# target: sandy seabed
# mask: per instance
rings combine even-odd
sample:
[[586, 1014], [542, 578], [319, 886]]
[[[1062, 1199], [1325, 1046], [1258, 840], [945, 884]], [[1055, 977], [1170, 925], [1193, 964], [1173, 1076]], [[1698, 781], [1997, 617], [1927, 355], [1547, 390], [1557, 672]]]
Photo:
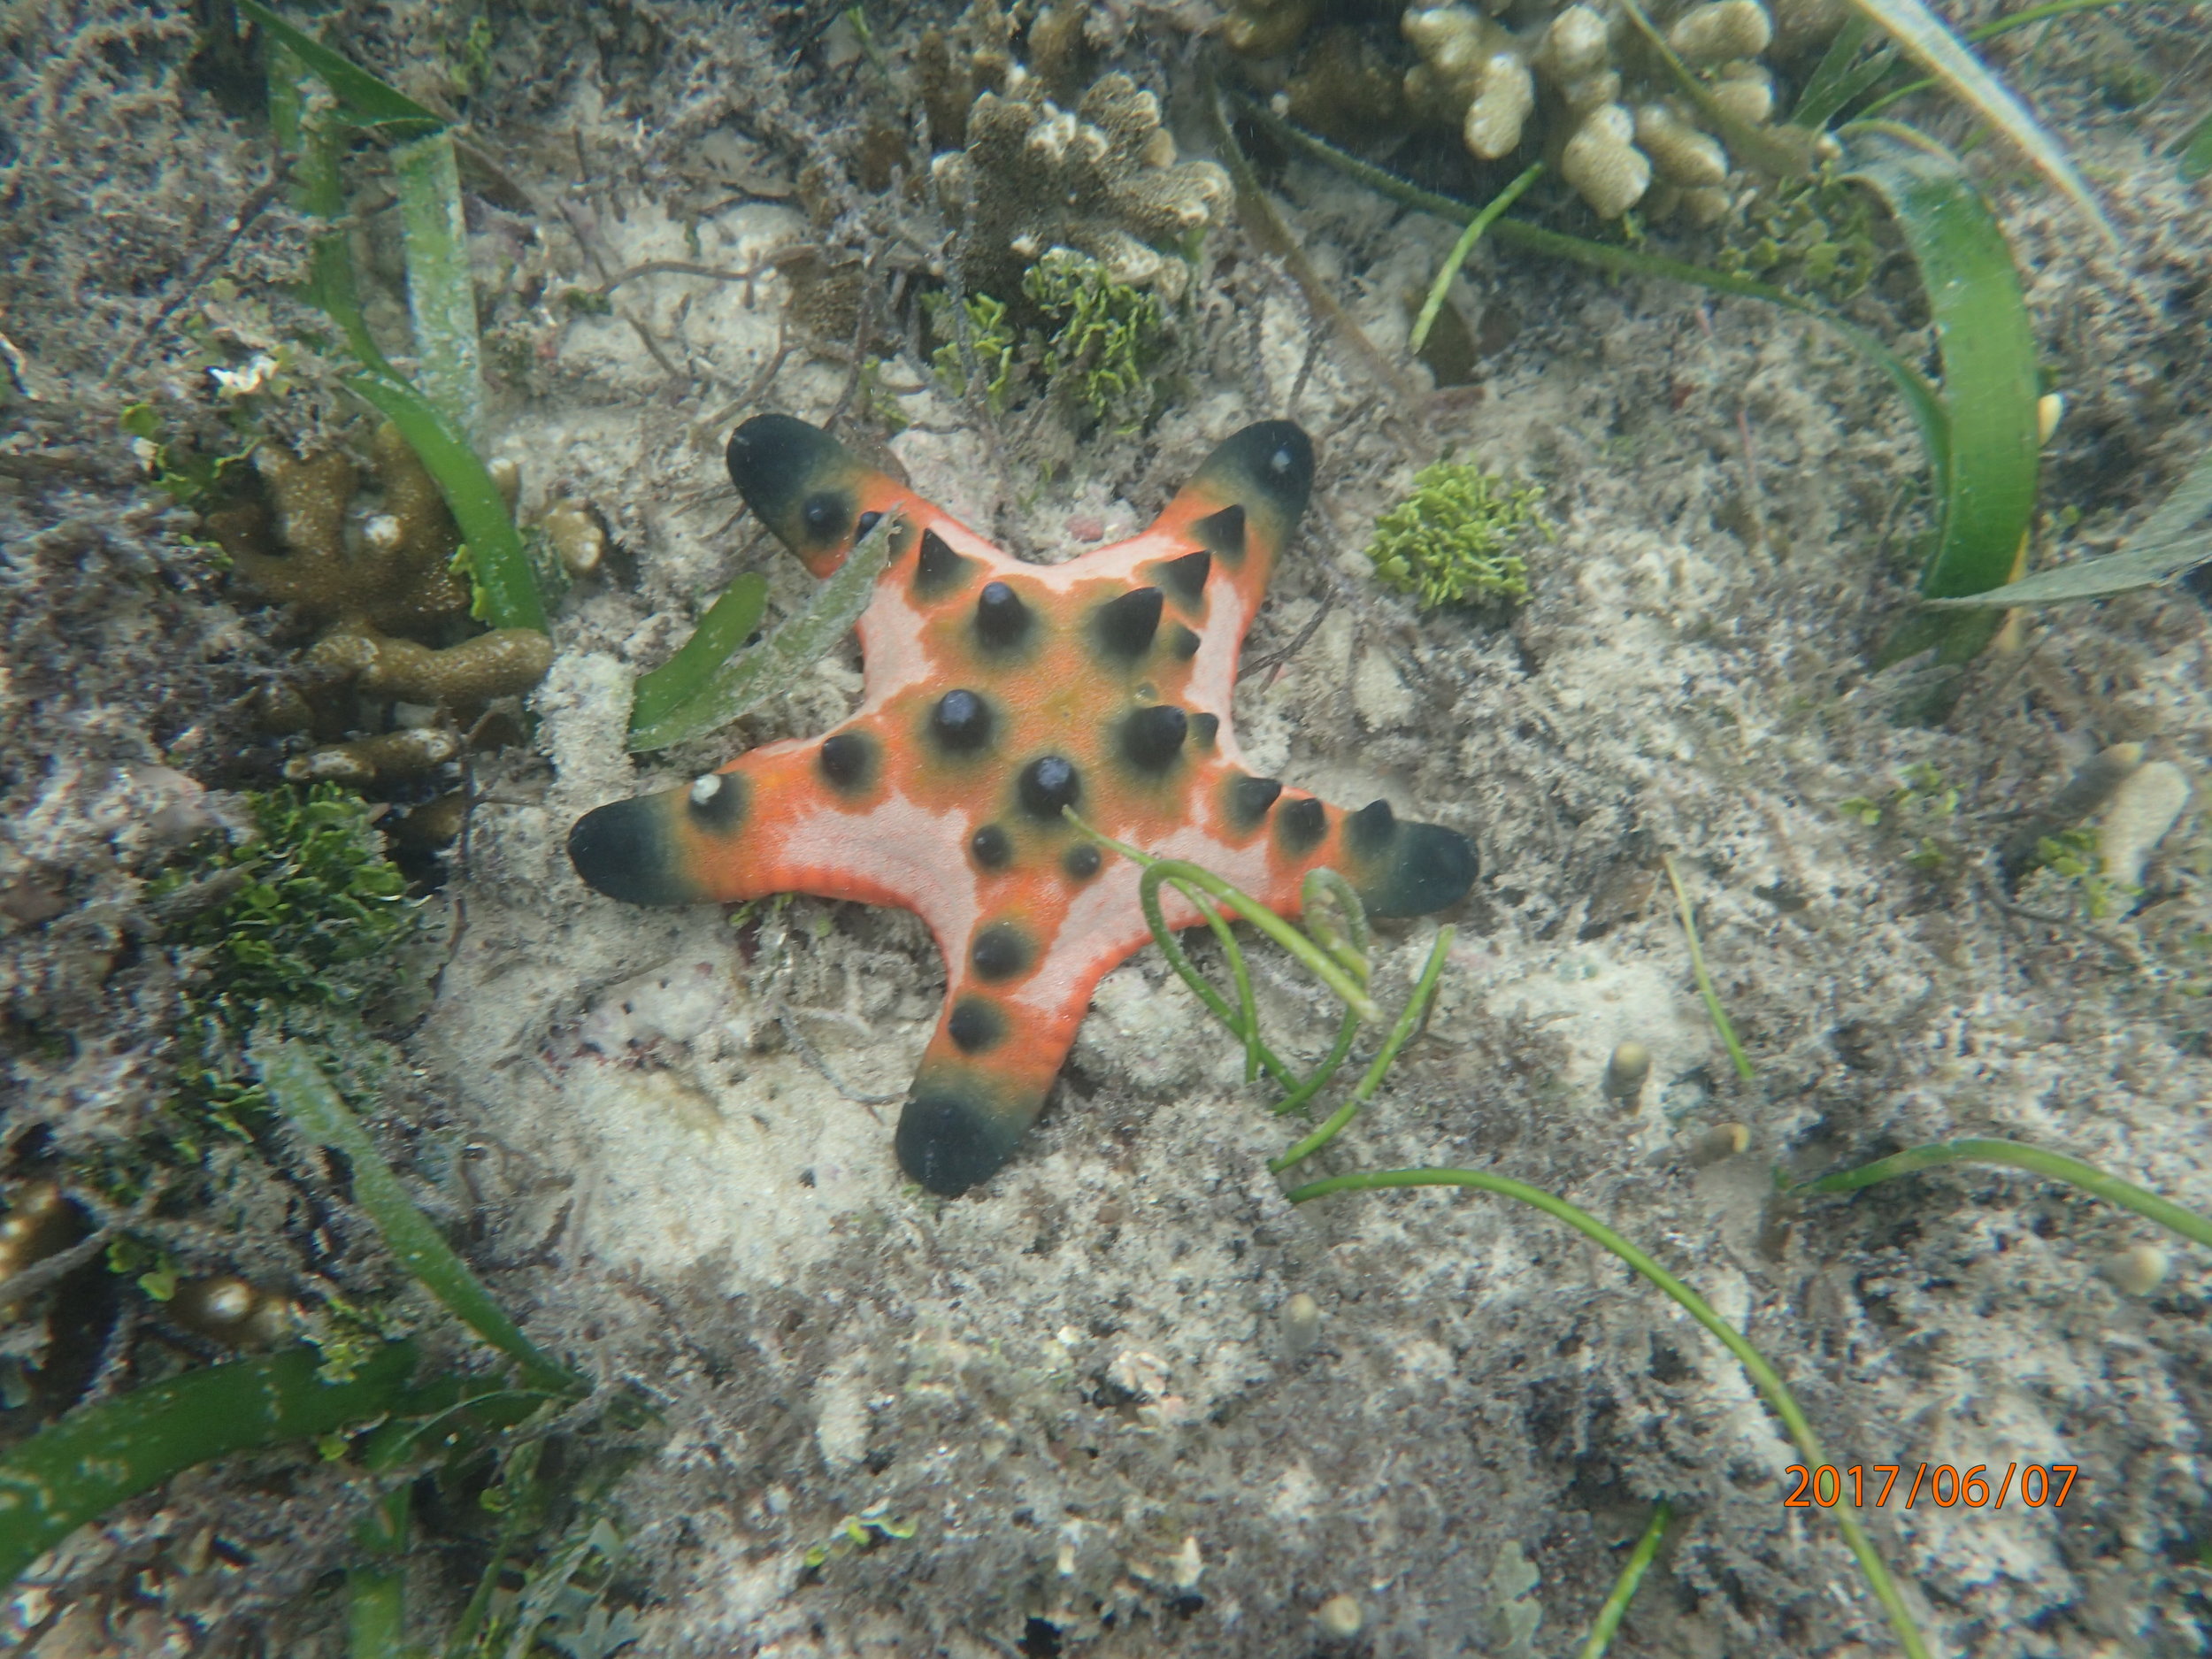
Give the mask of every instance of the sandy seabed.
[[[1386, 925], [1375, 982], [1393, 1007], [1440, 924], [1458, 928], [1428, 1030], [1317, 1170], [1455, 1165], [1515, 1176], [1571, 1198], [1655, 1253], [1745, 1331], [1800, 1394], [1838, 1465], [2068, 1464], [2080, 1471], [2062, 1504], [1903, 1508], [1866, 1517], [1938, 1653], [2179, 1655], [2203, 1650], [2208, 1261], [2147, 1221], [2024, 1174], [1966, 1165], [1829, 1201], [1781, 1203], [1778, 1169], [1799, 1178], [1908, 1146], [1978, 1134], [2069, 1152], [2205, 1211], [2207, 839], [2193, 804], [2149, 853], [2139, 899], [2090, 918], [2078, 887], [2049, 874], [2008, 895], [1984, 857], [2095, 751], [2136, 741], [2193, 780], [2211, 757], [2205, 624], [2177, 588], [2032, 616], [1933, 727], [1894, 721], [1897, 680], [1864, 665], [1906, 608], [1920, 448], [1903, 408], [1865, 364], [1815, 324], [1751, 303], [1485, 252], [1455, 291], [1494, 344], [1475, 386], [1394, 428], [1356, 357], [1320, 351], [1298, 289], [1233, 226], [1210, 242], [1183, 328], [1187, 385], [1142, 434], [1070, 447], [1023, 416], [987, 433], [933, 386], [886, 394], [908, 426], [887, 444], [916, 487], [1002, 546], [1048, 560], [1134, 533], [1213, 443], [1249, 419], [1287, 417], [1315, 434], [1315, 502], [1254, 632], [1235, 719], [1254, 769], [1353, 804], [1379, 795], [1480, 849], [1477, 892], [1450, 916]], [[1550, 1655], [1574, 1651], [1659, 1499], [1680, 1516], [1615, 1651], [1658, 1655], [1886, 1652], [1893, 1639], [1828, 1517], [1786, 1504], [1801, 1458], [1728, 1356], [1616, 1259], [1534, 1212], [1475, 1193], [1348, 1194], [1294, 1211], [1265, 1168], [1286, 1140], [1240, 1052], [1147, 951], [1107, 977], [1046, 1118], [1006, 1171], [969, 1197], [929, 1199], [902, 1182], [889, 1149], [895, 1102], [936, 1018], [942, 969], [911, 918], [799, 900], [740, 936], [715, 909], [649, 912], [581, 886], [563, 850], [584, 810], [718, 764], [742, 744], [820, 731], [856, 700], [857, 656], [837, 652], [737, 732], [641, 764], [625, 752], [628, 687], [741, 568], [788, 607], [807, 585], [795, 563], [734, 523], [719, 444], [780, 342], [792, 348], [756, 402], [812, 419], [841, 406], [848, 369], [790, 325], [791, 284], [660, 273], [624, 284], [610, 313], [488, 306], [522, 344], [502, 370], [491, 452], [518, 462], [526, 517], [556, 496], [587, 501], [611, 532], [611, 573], [579, 586], [557, 621], [533, 743], [483, 759], [465, 864], [434, 902], [451, 950], [376, 1129], [534, 1338], [663, 1414], [611, 1509], [633, 1542], [637, 1652], [658, 1655]], [[146, 38], [80, 67], [98, 95], [49, 91], [18, 53], [6, 94], [18, 202], [53, 211], [35, 246], [19, 218], [0, 283], [6, 334], [26, 359], [0, 413], [0, 591], [8, 641], [0, 880], [59, 871], [63, 909], [8, 912], [8, 1113], [76, 1145], [127, 1132], [161, 1089], [173, 988], [157, 941], [134, 928], [162, 811], [235, 786], [245, 733], [234, 708], [283, 656], [144, 482], [115, 407], [134, 395], [216, 396], [160, 317], [222, 275], [214, 324], [243, 339], [297, 271], [302, 222], [279, 204], [226, 242], [226, 218], [266, 173], [266, 145], [177, 70], [189, 20], [147, 8]], [[681, 4], [522, 8], [472, 129], [561, 215], [493, 204], [476, 229], [479, 257], [582, 284], [644, 263], [747, 267], [803, 239], [859, 239], [873, 209], [810, 220], [787, 182], [810, 142], [841, 131], [834, 88], [757, 74], [780, 19]], [[2099, 26], [2173, 59], [2163, 99], [2122, 115], [2093, 91], [2093, 42], [2016, 54], [2004, 64], [2093, 178], [2131, 254], [2132, 286], [2073, 212], [1993, 144], [1972, 151], [2023, 269], [2045, 357], [2070, 410], [2047, 452], [2038, 553], [2111, 546], [2212, 441], [2212, 213], [2161, 150], [2208, 82], [2172, 43], [2190, 8], [2130, 7]], [[129, 1506], [42, 1568], [48, 1594], [90, 1604], [148, 1540], [216, 1529], [250, 1563], [203, 1605], [163, 1605], [123, 1638], [55, 1624], [41, 1659], [113, 1653], [337, 1651], [317, 1575], [344, 1559], [342, 1528], [287, 1530], [265, 1468], [226, 1464]], [[1360, 556], [1416, 466], [1453, 452], [1546, 490], [1555, 539], [1530, 549], [1532, 597], [1507, 616], [1416, 611]], [[1276, 204], [1323, 276], [1387, 354], [1455, 229], [1313, 169], [1276, 180]], [[460, 10], [428, 3], [346, 8], [357, 50], [386, 73]], [[1660, 856], [1685, 880], [1720, 995], [1754, 1064], [1740, 1079], [1701, 1007]], [[1331, 1010], [1288, 966], [1263, 960], [1258, 990], [1270, 1030], [1317, 1054]], [[1601, 1094], [1608, 1055], [1624, 1040], [1653, 1056], [1640, 1110]], [[11, 20], [22, 42], [122, 26], [90, 2]], [[816, 1568], [805, 1561], [848, 1516], [912, 1528]], [[99, 1033], [71, 1062], [13, 1035], [39, 1018]], [[2115, 1267], [2136, 1246], [2170, 1253], [2143, 1294]], [[335, 411], [309, 388], [279, 406], [303, 430]], [[1362, 1628], [1332, 1637], [1316, 1609], [1348, 1594]], [[1284, 1317], [1298, 1294], [1319, 1309], [1317, 1332]], [[1716, 1159], [1714, 1132], [1740, 1125], [1744, 1149]]]

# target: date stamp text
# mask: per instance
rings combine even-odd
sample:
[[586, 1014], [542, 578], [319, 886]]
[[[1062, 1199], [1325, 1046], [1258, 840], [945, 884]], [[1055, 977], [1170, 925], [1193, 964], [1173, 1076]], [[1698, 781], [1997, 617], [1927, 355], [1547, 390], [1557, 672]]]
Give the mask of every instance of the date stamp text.
[[1788, 1466], [1785, 1475], [1796, 1482], [1784, 1506], [1832, 1508], [1847, 1500], [1851, 1508], [1886, 1507], [1895, 1495], [1906, 1509], [1928, 1502], [1940, 1508], [2002, 1509], [2008, 1499], [2031, 1508], [2063, 1506], [2075, 1482], [2079, 1465], [2007, 1463], [2001, 1474], [1993, 1474], [1992, 1465], [1977, 1464], [1963, 1470], [1949, 1463], [1911, 1465]]

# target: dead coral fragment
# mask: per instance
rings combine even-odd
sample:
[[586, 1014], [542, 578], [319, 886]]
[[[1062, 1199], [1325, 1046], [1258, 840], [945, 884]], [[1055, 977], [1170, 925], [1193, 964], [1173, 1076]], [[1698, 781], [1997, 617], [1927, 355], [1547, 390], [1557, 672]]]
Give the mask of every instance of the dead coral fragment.
[[1440, 462], [1417, 474], [1411, 493], [1378, 523], [1376, 538], [1366, 552], [1379, 579], [1391, 587], [1416, 594], [1423, 609], [1455, 603], [1498, 603], [1524, 600], [1528, 595], [1525, 562], [1517, 549], [1530, 528], [1545, 528], [1536, 509], [1543, 493], [1538, 486], [1511, 484], [1468, 464]]
[[549, 637], [531, 629], [497, 629], [440, 649], [363, 629], [327, 634], [307, 653], [310, 664], [350, 676], [364, 694], [415, 703], [461, 708], [526, 692], [545, 676], [554, 653]]
[[462, 744], [458, 734], [438, 726], [408, 728], [319, 749], [287, 763], [286, 778], [296, 782], [330, 781], [357, 787], [405, 781], [423, 776], [460, 755]]
[[[417, 633], [445, 637], [468, 622], [473, 595], [455, 565], [460, 535], [434, 481], [395, 426], [380, 427], [372, 443], [383, 494], [381, 510], [357, 521], [351, 511], [359, 480], [351, 459], [336, 451], [300, 458], [272, 444], [257, 453], [273, 514], [258, 503], [242, 503], [209, 514], [208, 528], [247, 580], [273, 600], [293, 604], [328, 626], [308, 658], [320, 666], [365, 675], [365, 691], [455, 706], [529, 689], [550, 664], [550, 641], [534, 630], [506, 629], [439, 648], [384, 635]], [[549, 512], [548, 534], [567, 536], [564, 557], [596, 555], [584, 547], [597, 527], [571, 507], [568, 519]]]
[[434, 483], [396, 427], [380, 426], [372, 444], [384, 494], [383, 510], [353, 527], [349, 513], [359, 480], [351, 458], [334, 451], [301, 458], [272, 443], [256, 454], [274, 515], [250, 503], [209, 514], [208, 530], [230, 557], [237, 572], [270, 599], [299, 606], [319, 622], [353, 618], [386, 629], [415, 629], [466, 617], [471, 599], [467, 585], [448, 567], [461, 538]]
[[1018, 291], [1025, 271], [1053, 246], [1071, 247], [1097, 259], [1118, 285], [1153, 288], [1171, 303], [1187, 288], [1189, 268], [1178, 252], [1220, 220], [1233, 196], [1225, 170], [1210, 162], [1179, 163], [1156, 96], [1119, 73], [1094, 82], [1071, 113], [1045, 97], [1041, 82], [1015, 66], [1009, 73], [1005, 92], [982, 92], [967, 114], [965, 150], [939, 156], [932, 165], [935, 188], [947, 213], [963, 223], [969, 288], [1004, 296]]

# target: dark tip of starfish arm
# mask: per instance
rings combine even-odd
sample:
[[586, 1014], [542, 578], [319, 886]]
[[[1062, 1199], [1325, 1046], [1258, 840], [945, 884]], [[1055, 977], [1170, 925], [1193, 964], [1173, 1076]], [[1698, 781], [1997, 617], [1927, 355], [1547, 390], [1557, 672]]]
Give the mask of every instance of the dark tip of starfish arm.
[[1262, 534], [1263, 547], [1279, 547], [1303, 512], [1314, 480], [1314, 454], [1310, 439], [1294, 423], [1278, 420], [1248, 426], [1223, 442], [1207, 458], [1187, 487], [1235, 505], [1195, 522], [1191, 534], [1225, 563], [1233, 564], [1243, 555], [1248, 520]]
[[733, 432], [725, 453], [731, 480], [761, 521], [795, 552], [815, 553], [835, 548], [853, 534], [856, 519], [851, 482], [862, 468], [851, 453], [826, 433], [787, 415], [768, 414], [749, 419]]
[[916, 1092], [902, 1109], [894, 1143], [902, 1170], [927, 1190], [941, 1196], [956, 1197], [998, 1171], [1018, 1148], [1025, 1122], [1010, 1122], [978, 1093], [941, 1084], [926, 1087], [918, 1080]]
[[1371, 914], [1384, 918], [1411, 917], [1445, 909], [1466, 895], [1478, 873], [1478, 855], [1470, 838], [1444, 826], [1394, 819], [1386, 803], [1379, 802], [1346, 818], [1345, 836], [1349, 875]]
[[702, 896], [679, 866], [679, 851], [670, 833], [671, 803], [665, 795], [618, 801], [596, 808], [580, 818], [570, 830], [566, 847], [573, 867], [586, 884], [604, 895], [625, 902], [657, 906], [682, 904]]

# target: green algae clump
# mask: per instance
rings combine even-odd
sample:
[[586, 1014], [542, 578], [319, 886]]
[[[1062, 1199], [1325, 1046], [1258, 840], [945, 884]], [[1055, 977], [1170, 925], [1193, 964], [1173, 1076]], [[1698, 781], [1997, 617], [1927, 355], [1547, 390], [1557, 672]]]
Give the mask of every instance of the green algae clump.
[[421, 913], [385, 852], [368, 803], [347, 789], [325, 782], [247, 795], [251, 830], [239, 843], [215, 843], [153, 882], [149, 902], [171, 945], [188, 952], [184, 1018], [180, 1026], [178, 1095], [187, 1117], [242, 1137], [266, 1107], [262, 1089], [243, 1061], [246, 1038], [272, 1014], [281, 1029], [305, 1029], [326, 1040], [352, 1031], [363, 1016], [400, 991], [411, 968], [404, 949], [418, 928]]
[[1064, 378], [1071, 396], [1096, 419], [1126, 433], [1139, 429], [1154, 397], [1149, 372], [1164, 352], [1164, 311], [1156, 295], [1113, 280], [1102, 263], [1064, 249], [1049, 250], [1023, 277], [1023, 292], [1051, 322], [1050, 362], [1055, 380]]
[[1528, 597], [1525, 561], [1519, 550], [1532, 528], [1549, 536], [1549, 528], [1537, 510], [1544, 494], [1540, 486], [1514, 483], [1467, 463], [1440, 461], [1417, 473], [1411, 492], [1378, 522], [1376, 534], [1366, 553], [1379, 580], [1388, 586], [1416, 595], [1423, 610], [1455, 603], [1496, 606]]

